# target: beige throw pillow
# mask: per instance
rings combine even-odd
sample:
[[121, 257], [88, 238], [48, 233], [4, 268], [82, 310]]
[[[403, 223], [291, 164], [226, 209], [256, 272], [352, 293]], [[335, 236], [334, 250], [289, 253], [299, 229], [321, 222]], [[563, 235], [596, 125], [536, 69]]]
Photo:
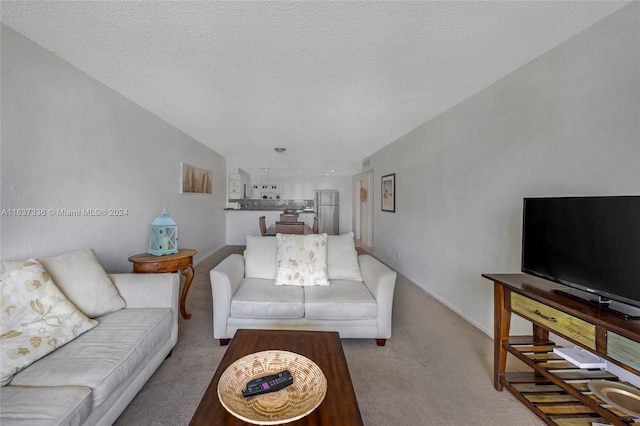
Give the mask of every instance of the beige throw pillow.
[[282, 285], [308, 286], [321, 285], [325, 286], [329, 285], [327, 266], [327, 234], [311, 234], [307, 235], [285, 234], [276, 234], [277, 253], [275, 285]]
[[328, 257], [328, 272], [330, 280], [348, 280], [363, 281], [359, 265], [357, 252], [355, 246], [354, 235], [351, 231], [350, 233], [339, 235], [329, 235], [327, 243]]
[[0, 370], [2, 386], [8, 384], [14, 375], [29, 365], [90, 329], [99, 323], [88, 318], [66, 299], [42, 265], [35, 259], [29, 259], [21, 265], [0, 274], [0, 319]]
[[60, 289], [69, 300], [88, 317], [93, 318], [122, 309], [126, 304], [108, 275], [98, 260], [93, 249], [89, 249], [68, 253], [54, 257], [38, 259]]
[[276, 271], [276, 238], [271, 236], [247, 236], [246, 242], [245, 261], [245, 277], [250, 278], [274, 279]]

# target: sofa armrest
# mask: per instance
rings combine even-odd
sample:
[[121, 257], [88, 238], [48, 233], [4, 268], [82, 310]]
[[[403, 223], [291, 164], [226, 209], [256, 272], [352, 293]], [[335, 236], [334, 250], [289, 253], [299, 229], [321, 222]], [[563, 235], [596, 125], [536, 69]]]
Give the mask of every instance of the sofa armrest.
[[180, 278], [178, 274], [170, 273], [153, 273], [149, 274], [131, 273], [120, 273], [118, 274], [109, 274], [113, 282], [117, 288], [121, 296], [125, 301], [128, 308], [168, 307], [178, 311], [178, 297], [180, 285]]
[[227, 336], [227, 319], [230, 314], [230, 306], [232, 298], [244, 277], [245, 271], [244, 257], [239, 254], [231, 254], [225, 259], [210, 271], [210, 276], [212, 291], [213, 313], [213, 337], [217, 339], [231, 338], [233, 336]]
[[359, 255], [358, 260], [364, 282], [376, 300], [378, 307], [378, 338], [391, 338], [391, 332], [393, 297], [397, 277], [397, 273], [370, 255]]

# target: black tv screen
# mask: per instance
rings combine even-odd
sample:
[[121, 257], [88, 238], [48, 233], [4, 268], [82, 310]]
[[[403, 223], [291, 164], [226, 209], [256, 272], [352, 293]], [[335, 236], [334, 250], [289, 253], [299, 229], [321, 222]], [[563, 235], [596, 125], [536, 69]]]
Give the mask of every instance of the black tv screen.
[[523, 208], [522, 267], [523, 272], [544, 278], [605, 298], [640, 308], [640, 196], [610, 196], [606, 197], [577, 197], [525, 198]]

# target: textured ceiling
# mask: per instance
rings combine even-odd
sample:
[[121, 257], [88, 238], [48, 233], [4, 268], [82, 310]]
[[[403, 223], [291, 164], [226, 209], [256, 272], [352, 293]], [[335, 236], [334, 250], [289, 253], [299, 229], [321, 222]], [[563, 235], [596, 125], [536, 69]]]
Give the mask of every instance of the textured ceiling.
[[[148, 1], [1, 1], [1, 21], [224, 156], [232, 163], [247, 169], [262, 167], [314, 170], [333, 168], [337, 174], [348, 174], [358, 170], [364, 158], [527, 63], [628, 3], [630, 1], [512, 1], [278, 2]], [[287, 147], [284, 154], [274, 153], [274, 147]]]

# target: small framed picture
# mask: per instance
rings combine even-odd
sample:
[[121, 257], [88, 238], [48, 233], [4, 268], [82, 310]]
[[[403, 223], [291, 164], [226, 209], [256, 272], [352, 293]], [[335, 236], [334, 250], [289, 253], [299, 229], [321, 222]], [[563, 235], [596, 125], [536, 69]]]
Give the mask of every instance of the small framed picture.
[[196, 167], [182, 162], [181, 165], [181, 184], [180, 193], [199, 193], [212, 194], [212, 172], [208, 170]]
[[381, 207], [382, 211], [395, 212], [395, 173], [391, 174], [388, 174], [381, 177]]

